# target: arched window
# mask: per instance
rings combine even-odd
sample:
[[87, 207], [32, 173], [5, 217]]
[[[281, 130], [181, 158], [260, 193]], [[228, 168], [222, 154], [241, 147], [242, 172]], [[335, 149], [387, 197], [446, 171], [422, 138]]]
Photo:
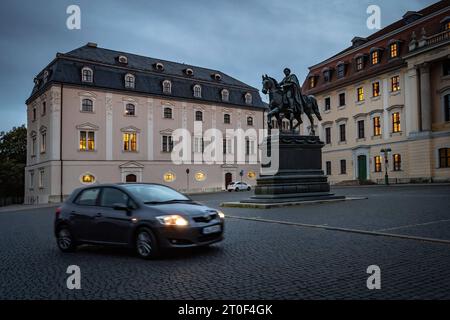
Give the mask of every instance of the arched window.
[[253, 126], [253, 117], [249, 116], [248, 118], [247, 116], [247, 125], [249, 126]]
[[95, 183], [96, 179], [95, 176], [90, 173], [84, 173], [80, 178], [81, 183], [87, 185], [89, 185]]
[[252, 95], [250, 93], [246, 93], [245, 96], [245, 103], [248, 104], [252, 104]]
[[82, 102], [82, 106], [81, 111], [84, 112], [93, 112], [93, 101], [90, 99], [83, 99]]
[[196, 111], [195, 114], [195, 121], [203, 121], [203, 112], [201, 111]]
[[126, 103], [125, 111], [125, 115], [130, 116], [134, 116], [136, 115], [135, 110], [135, 105], [130, 103], [128, 103], [127, 105]]
[[231, 119], [230, 114], [224, 114], [224, 122], [225, 124], [229, 124], [231, 123]]
[[164, 80], [163, 83], [163, 93], [168, 94], [172, 93], [171, 92], [171, 82], [168, 80]]
[[195, 85], [193, 88], [194, 97], [199, 98], [201, 98], [202, 94], [201, 86], [199, 85]]
[[125, 77], [125, 88], [133, 88], [134, 90], [135, 86], [135, 76], [131, 74], [126, 74]]
[[172, 109], [169, 107], [165, 107], [163, 111], [163, 117], [166, 119], [172, 119], [173, 115], [172, 113]]
[[229, 101], [229, 91], [226, 89], [224, 89], [221, 91], [222, 101], [227, 102]]
[[92, 69], [88, 68], [89, 67], [84, 67], [82, 70], [82, 82], [93, 82], [93, 73]]

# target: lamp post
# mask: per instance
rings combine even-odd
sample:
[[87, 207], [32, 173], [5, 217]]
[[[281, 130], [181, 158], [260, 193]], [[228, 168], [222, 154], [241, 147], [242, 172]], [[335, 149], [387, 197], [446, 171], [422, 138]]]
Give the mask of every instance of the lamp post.
[[393, 151], [389, 148], [385, 148], [380, 150], [382, 151], [380, 152], [384, 153], [385, 165], [385, 184], [388, 185], [389, 185], [388, 174], [388, 158], [389, 152]]
[[187, 179], [187, 191], [189, 191], [189, 177], [190, 169], [188, 168], [186, 169]]

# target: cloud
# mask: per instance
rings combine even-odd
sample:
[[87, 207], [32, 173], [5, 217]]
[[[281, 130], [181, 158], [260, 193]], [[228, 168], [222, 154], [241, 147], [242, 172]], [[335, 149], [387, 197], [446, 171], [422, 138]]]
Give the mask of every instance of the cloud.
[[[401, 1], [337, 0], [322, 1], [312, 0], [234, 0], [222, 1], [200, 0], [133, 1], [107, 0], [87, 1], [49, 0], [38, 3], [25, 0], [3, 0], [0, 15], [1, 45], [0, 66], [3, 76], [0, 80], [2, 102], [0, 106], [0, 131], [25, 122], [25, 101], [32, 89], [34, 76], [54, 58], [57, 52], [67, 52], [90, 41], [96, 42], [102, 47], [217, 69], [253, 86], [260, 88], [260, 74], [266, 73], [278, 78], [282, 78], [282, 69], [288, 65], [302, 80], [306, 75], [309, 67], [347, 47], [354, 36], [367, 36], [372, 32], [366, 28], [367, 5], [378, 4], [382, 10], [382, 26], [386, 25], [398, 19], [408, 10], [419, 10], [434, 1], [405, 0]], [[82, 19], [81, 30], [71, 31], [66, 28], [66, 7], [75, 3], [81, 7]]]

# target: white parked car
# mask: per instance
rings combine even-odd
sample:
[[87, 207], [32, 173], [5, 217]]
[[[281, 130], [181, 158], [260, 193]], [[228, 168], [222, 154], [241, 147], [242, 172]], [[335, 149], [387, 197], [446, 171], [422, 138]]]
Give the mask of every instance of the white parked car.
[[249, 191], [251, 190], [251, 186], [244, 182], [232, 182], [228, 185], [227, 190], [230, 192], [234, 190], [235, 191]]

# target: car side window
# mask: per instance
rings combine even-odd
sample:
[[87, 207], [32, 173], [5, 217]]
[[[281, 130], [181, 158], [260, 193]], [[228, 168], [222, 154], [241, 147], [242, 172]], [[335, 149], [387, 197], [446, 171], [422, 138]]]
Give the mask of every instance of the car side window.
[[83, 190], [77, 198], [75, 202], [77, 205], [88, 206], [95, 206], [97, 202], [97, 198], [100, 190], [99, 188], [95, 188], [91, 189]]
[[102, 194], [100, 200], [100, 206], [107, 207], [115, 207], [113, 206], [117, 204], [128, 205], [129, 203], [129, 197], [125, 193], [120, 190], [115, 188], [111, 188], [107, 187], [108, 188], [103, 188]]

